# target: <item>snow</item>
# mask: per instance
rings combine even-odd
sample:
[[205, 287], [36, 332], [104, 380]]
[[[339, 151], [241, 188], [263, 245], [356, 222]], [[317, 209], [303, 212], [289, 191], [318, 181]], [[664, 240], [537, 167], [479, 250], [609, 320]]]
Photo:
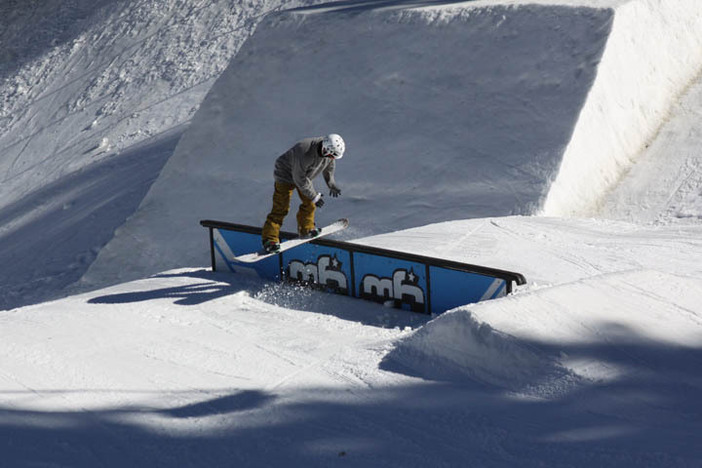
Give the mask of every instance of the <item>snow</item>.
[[504, 269], [517, 266], [533, 286], [554, 286], [610, 273], [650, 269], [672, 274], [681, 274], [692, 277], [702, 275], [702, 265], [691, 260], [702, 254], [702, 238], [699, 224], [648, 226], [608, 220], [548, 218], [544, 217], [503, 217], [463, 220], [433, 224], [399, 232], [358, 239], [357, 242], [386, 249], [401, 243], [404, 251], [468, 263], [483, 264]]
[[[357, 466], [449, 466], [473, 464], [538, 466], [546, 461], [577, 466], [662, 466], [694, 464], [700, 454], [694, 442], [700, 429], [699, 404], [700, 281], [646, 270], [592, 278], [553, 288], [546, 288], [455, 310], [422, 326], [427, 318], [354, 300], [202, 270], [184, 269], [82, 295], [3, 313], [3, 356], [11, 356], [0, 374], [3, 390], [3, 452], [6, 459], [34, 464], [63, 462], [72, 466], [125, 466], [207, 466], [222, 464], [266, 466], [291, 462], [318, 467], [341, 462]], [[652, 299], [648, 290], [666, 280], [668, 293]], [[622, 297], [635, 300], [622, 309]], [[679, 295], [679, 287], [691, 290], [688, 296]], [[588, 301], [568, 301], [574, 294]]]
[[700, 107], [702, 100], [702, 80], [698, 79], [683, 98], [678, 102], [670, 118], [660, 130], [657, 137], [639, 158], [639, 162], [626, 174], [600, 207], [600, 215], [607, 218], [661, 224], [698, 223], [702, 216], [702, 121]]
[[617, 8], [605, 52], [598, 67], [598, 74], [579, 117], [571, 140], [564, 154], [561, 166], [545, 201], [542, 213], [549, 216], [590, 215], [601, 200], [602, 194], [611, 187], [631, 165], [631, 161], [654, 136], [670, 108], [670, 103], [698, 73], [702, 54], [702, 10], [696, 0], [674, 2], [675, 6], [666, 9], [664, 0], [632, 1]]
[[[458, 2], [238, 2], [219, 0], [8, 2], [0, 6], [0, 285], [0, 450], [3, 466], [583, 466], [700, 466], [702, 335], [702, 218], [700, 166], [702, 7], [688, 0], [517, 0]], [[332, 131], [343, 134], [349, 147], [336, 175], [344, 194], [319, 210], [320, 223], [348, 215], [347, 241], [522, 272], [529, 282], [509, 297], [459, 307], [435, 318], [241, 275], [210, 272], [206, 231], [197, 222], [207, 218], [259, 225], [269, 208], [272, 160], [298, 138]], [[263, 17], [283, 6], [304, 8]], [[593, 217], [560, 217], [575, 212]]]
[[[408, 367], [419, 365], [431, 376], [445, 373], [454, 366], [457, 374], [467, 374], [473, 378], [510, 388], [519, 385], [539, 386], [535, 396], [552, 395], [554, 391], [544, 389], [541, 374], [559, 372], [550, 384], [559, 388], [575, 377], [595, 382], [622, 380], [626, 373], [648, 371], [660, 376], [670, 370], [667, 360], [643, 358], [638, 354], [654, 353], [646, 347], [669, 347], [694, 355], [702, 337], [702, 317], [696, 309], [702, 298], [702, 284], [690, 277], [678, 276], [651, 270], [636, 270], [597, 276], [511, 297], [497, 304], [482, 304], [455, 310], [430, 323], [400, 345], [388, 358], [410, 354], [411, 358], [398, 358]], [[590, 347], [609, 347], [616, 342], [616, 350], [588, 355]], [[699, 361], [695, 358], [688, 363], [676, 363], [693, 372]], [[616, 354], [626, 347], [642, 348], [623, 357]], [[583, 302], [572, 302], [567, 299], [574, 296], [589, 298]]]
[[[363, 5], [352, 12], [310, 8], [273, 16], [263, 22], [214, 85], [142, 205], [101, 252], [82, 281], [93, 288], [129, 280], [202, 260], [207, 246], [180, 252], [177, 258], [169, 254], [180, 245], [196, 245], [203, 238], [197, 219], [231, 219], [244, 224], [261, 225], [270, 207], [272, 164], [276, 157], [302, 138], [336, 131], [344, 136], [348, 152], [338, 165], [337, 180], [345, 195], [318, 213], [321, 225], [335, 220], [338, 212], [352, 220], [348, 238], [395, 231], [428, 223], [473, 217], [528, 214], [537, 210], [548, 189], [596, 73], [596, 65], [603, 52], [612, 18], [612, 10], [535, 5], [418, 9], [386, 9]], [[123, 268], [112, 267], [117, 258], [123, 259]], [[169, 243], [151, 241], [170, 237]]]
[[[120, 225], [134, 212], [181, 137], [210, 87], [265, 13], [281, 8], [283, 1], [248, 2], [172, 0], [146, 1], [80, 0], [69, 2], [4, 2], [0, 3], [0, 121], [0, 225], [6, 240], [0, 252], [0, 263], [19, 267], [0, 271], [4, 293], [0, 298], [0, 307], [13, 307], [51, 298], [79, 279]], [[27, 236], [38, 227], [52, 224], [60, 218], [60, 227], [52, 227], [52, 243], [43, 236]], [[290, 8], [307, 2], [284, 2]], [[46, 270], [36, 265], [49, 263]], [[86, 224], [96, 227], [86, 232]], [[110, 174], [116, 166], [120, 173]]]

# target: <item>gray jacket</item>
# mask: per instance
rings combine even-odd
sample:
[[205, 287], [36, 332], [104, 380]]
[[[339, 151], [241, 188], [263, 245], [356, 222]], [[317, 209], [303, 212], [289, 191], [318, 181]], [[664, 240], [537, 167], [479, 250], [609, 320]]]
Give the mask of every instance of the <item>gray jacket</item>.
[[275, 181], [295, 185], [304, 196], [316, 202], [321, 196], [316, 190], [312, 182], [315, 177], [322, 173], [329, 188], [336, 187], [334, 176], [335, 166], [335, 160], [330, 158], [324, 158], [320, 156], [319, 150], [323, 137], [315, 137], [302, 140], [276, 159], [274, 174]]

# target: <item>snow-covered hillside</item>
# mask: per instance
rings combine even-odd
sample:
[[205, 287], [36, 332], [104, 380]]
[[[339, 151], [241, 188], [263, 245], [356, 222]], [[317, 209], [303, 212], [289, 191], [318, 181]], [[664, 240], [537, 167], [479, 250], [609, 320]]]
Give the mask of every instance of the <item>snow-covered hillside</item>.
[[[699, 397], [702, 335], [701, 226], [665, 230], [613, 222], [516, 217], [446, 223], [372, 238], [375, 245], [402, 245], [408, 250], [442, 255], [487, 258], [528, 266], [531, 283], [513, 296], [456, 309], [434, 319], [362, 301], [200, 269], [173, 270], [142, 280], [0, 314], [2, 364], [0, 376], [0, 450], [13, 467], [63, 463], [70, 466], [398, 466], [510, 466], [641, 467], [698, 466], [702, 453], [697, 442], [702, 425]], [[463, 236], [461, 243], [437, 241], [442, 235]]]
[[600, 215], [609, 218], [646, 223], [668, 224], [673, 223], [699, 223], [702, 218], [702, 129], [702, 78], [698, 78], [686, 94], [676, 105], [670, 117], [660, 130], [656, 139], [652, 142], [638, 159], [638, 161], [604, 200], [600, 209]]
[[[0, 466], [180, 466], [502, 466], [641, 467], [700, 466], [702, 335], [702, 200], [699, 130], [702, 126], [702, 4], [693, 0], [342, 1], [337, 3], [215, 0], [76, 0], [69, 2], [3, 2], [0, 6], [0, 349]], [[319, 220], [351, 217], [347, 241], [522, 272], [529, 282], [510, 296], [427, 317], [361, 301], [209, 270], [206, 233], [197, 223], [203, 217], [259, 225], [270, 206], [273, 160], [297, 138], [332, 131], [345, 135], [349, 149], [336, 174], [344, 194], [320, 209]], [[564, 218], [534, 214], [586, 213], [597, 218]], [[304, 7], [263, 17], [267, 12]]]
[[[0, 168], [3, 178], [1, 194], [4, 204], [20, 199], [30, 192], [92, 163], [117, 156], [136, 143], [151, 140], [188, 122], [212, 84], [255, 25], [257, 17], [279, 6], [274, 2], [254, 2], [238, 5], [228, 2], [192, 2], [172, 0], [122, 2], [105, 0], [99, 2], [80, 0], [73, 2], [3, 2], [2, 42], [6, 60], [2, 68], [4, 81], [0, 90], [0, 145], [3, 155]], [[232, 34], [242, 28], [244, 33]]]
[[697, 0], [679, 0], [672, 2], [652, 0], [628, 2], [617, 8], [607, 46], [598, 68], [598, 76], [579, 115], [577, 124], [563, 156], [561, 166], [544, 203], [542, 213], [550, 216], [589, 215], [593, 213], [602, 199], [603, 193], [613, 186], [652, 139], [668, 115], [672, 103], [699, 72], [702, 59], [702, 14]]
[[[527, 5], [474, 7], [470, 4], [452, 8], [377, 8], [371, 3], [355, 10], [311, 8], [272, 17], [263, 23], [214, 86], [140, 210], [119, 230], [84, 279], [98, 285], [138, 278], [148, 263], [159, 271], [173, 267], [170, 246], [150, 242], [171, 230], [173, 245], [193, 245], [202, 235], [197, 219], [221, 219], [260, 226], [270, 206], [273, 161], [301, 137], [340, 132], [347, 142], [347, 156], [338, 164], [337, 179], [345, 194], [319, 213], [319, 220], [331, 220], [341, 214], [352, 219], [348, 237], [394, 231], [428, 223], [470, 217], [521, 214], [536, 211], [560, 162], [560, 158], [595, 75], [595, 66], [603, 51], [612, 18], [612, 10]], [[115, 278], [111, 263], [126, 250], [126, 243], [137, 248]], [[179, 255], [190, 263], [202, 258], [204, 245]], [[170, 202], [175, 189], [181, 194], [176, 205]]]
[[[207, 92], [260, 20], [267, 12], [313, 2], [272, 0], [258, 1], [128, 0], [77, 0], [69, 2], [0, 1], [0, 232], [0, 263], [14, 268], [0, 270], [0, 282], [3, 286], [0, 308], [22, 305], [54, 297], [79, 279], [120, 225], [133, 213], [159, 173]], [[40, 229], [45, 235], [34, 235]]]
[[[197, 220], [206, 218], [261, 225], [270, 206], [273, 160], [301, 137], [339, 131], [347, 139], [348, 155], [340, 162], [337, 177], [346, 195], [318, 214], [321, 220], [333, 220], [341, 214], [353, 220], [349, 238], [399, 230], [434, 222], [466, 218], [537, 213], [560, 215], [593, 206], [622, 172], [636, 149], [643, 148], [677, 97], [702, 66], [702, 17], [699, 4], [682, 0], [676, 8], [657, 1], [611, 2], [608, 8], [524, 2], [505, 4], [472, 2], [433, 6], [399, 3], [390, 8], [372, 3], [307, 8], [272, 16], [262, 23], [214, 86], [138, 212], [119, 230], [83, 279], [87, 285], [99, 286], [138, 278], [146, 271], [152, 273], [199, 261], [206, 245], [194, 249], [202, 235]], [[651, 31], [667, 39], [650, 46]]]

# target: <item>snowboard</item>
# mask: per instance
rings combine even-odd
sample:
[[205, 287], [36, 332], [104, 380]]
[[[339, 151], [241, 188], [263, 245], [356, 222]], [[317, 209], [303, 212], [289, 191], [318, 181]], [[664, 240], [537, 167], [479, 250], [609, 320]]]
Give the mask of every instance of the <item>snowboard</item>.
[[234, 258], [235, 261], [245, 263], [253, 263], [278, 254], [286, 250], [340, 231], [346, 229], [350, 223], [347, 218], [342, 218], [327, 226], [322, 227], [320, 234], [314, 237], [298, 237], [281, 242], [279, 251], [270, 253], [263, 250], [241, 255]]

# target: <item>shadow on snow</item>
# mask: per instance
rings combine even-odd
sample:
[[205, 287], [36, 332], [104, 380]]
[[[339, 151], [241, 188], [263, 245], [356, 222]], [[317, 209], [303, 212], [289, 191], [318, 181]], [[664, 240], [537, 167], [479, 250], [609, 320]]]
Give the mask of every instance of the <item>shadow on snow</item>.
[[0, 78], [7, 77], [35, 59], [64, 44], [68, 44], [74, 40], [92, 24], [96, 21], [95, 16], [108, 13], [103, 8], [114, 8], [117, 3], [113, 0], [77, 0], [57, 3], [15, 0], [4, 0], [0, 5]]
[[0, 263], [13, 266], [0, 271], [0, 282], [3, 286], [3, 293], [0, 297], [0, 310], [13, 308], [54, 299], [65, 295], [64, 289], [79, 279], [94, 260], [98, 252], [113, 236], [114, 231], [135, 211], [175, 148], [183, 132], [179, 131], [154, 137], [151, 141], [137, 145], [117, 155], [111, 156], [47, 186], [0, 210], [0, 225], [5, 228], [0, 234]]
[[432, 318], [428, 315], [418, 314], [383, 306], [369, 301], [321, 292], [303, 285], [266, 282], [254, 276], [203, 270], [159, 274], [151, 278], [191, 278], [199, 281], [179, 286], [158, 288], [141, 291], [107, 294], [93, 297], [87, 301], [91, 304], [126, 304], [161, 299], [172, 299], [176, 305], [187, 306], [198, 305], [244, 291], [253, 298], [262, 302], [284, 308], [335, 316], [341, 319], [383, 328], [408, 327], [414, 328], [422, 325]]
[[[702, 450], [698, 442], [702, 424], [699, 385], [694, 374], [672, 379], [642, 374], [606, 384], [585, 386], [554, 399], [521, 398], [498, 389], [464, 383], [406, 379], [403, 385], [300, 388], [272, 391], [264, 389], [193, 389], [189, 392], [164, 392], [157, 407], [134, 405], [92, 410], [49, 411], [22, 409], [18, 404], [0, 405], [0, 450], [4, 466], [140, 467], [265, 466], [446, 466], [535, 467], [539, 466], [604, 467], [639, 467], [699, 466]], [[608, 344], [565, 351], [613, 356], [639, 354], [641, 349]], [[699, 349], [681, 355], [677, 349], [650, 349], [652, 355], [664, 350], [667, 359], [702, 360]], [[18, 391], [36, 399], [52, 392]], [[67, 401], [79, 390], [61, 392]]]

